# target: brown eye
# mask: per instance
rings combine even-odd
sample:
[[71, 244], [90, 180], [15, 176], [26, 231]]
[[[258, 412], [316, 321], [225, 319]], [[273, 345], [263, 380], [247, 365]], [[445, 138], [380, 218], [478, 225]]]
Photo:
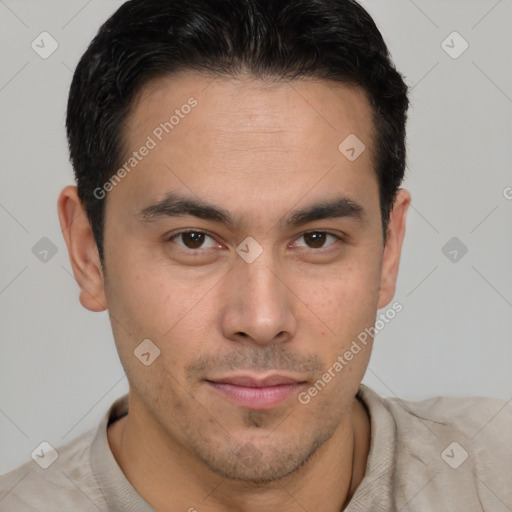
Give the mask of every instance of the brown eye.
[[[311, 231], [303, 234], [299, 239], [303, 239], [306, 243], [306, 245], [296, 244], [300, 247], [304, 247], [315, 249], [320, 249], [334, 244], [336, 240], [341, 240], [341, 238], [333, 234], [323, 231]], [[324, 245], [329, 236], [335, 240], [333, 243], [324, 246]]]
[[322, 232], [311, 232], [313, 233], [308, 233], [304, 235], [304, 239], [307, 243], [309, 245], [314, 248], [321, 248], [325, 242], [326, 237], [326, 233]]
[[170, 237], [168, 241], [172, 241], [179, 245], [188, 249], [194, 249], [209, 248], [207, 247], [202, 247], [206, 240], [211, 238], [212, 242], [209, 247], [214, 247], [216, 244], [212, 237], [201, 231], [190, 230], [188, 231], [183, 231], [175, 234]]

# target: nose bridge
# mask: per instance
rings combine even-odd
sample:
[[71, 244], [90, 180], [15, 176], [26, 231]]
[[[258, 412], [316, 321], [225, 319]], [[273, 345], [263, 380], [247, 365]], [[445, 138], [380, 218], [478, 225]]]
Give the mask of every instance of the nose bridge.
[[224, 322], [225, 335], [230, 338], [244, 334], [260, 344], [276, 342], [278, 335], [281, 340], [287, 339], [294, 334], [296, 323], [293, 310], [293, 295], [286, 284], [282, 268], [270, 249], [266, 249], [253, 261], [249, 263], [241, 257], [237, 259], [231, 272], [229, 302], [225, 311]]
[[275, 264], [268, 258], [263, 259], [260, 255], [260, 261], [257, 260], [252, 263], [239, 263], [239, 268], [242, 282], [246, 289], [247, 296], [245, 298], [247, 304], [256, 304], [259, 308], [267, 306], [270, 311], [274, 301], [281, 302], [278, 297], [283, 294], [284, 290], [281, 290], [284, 286], [280, 279], [278, 278], [279, 274]]

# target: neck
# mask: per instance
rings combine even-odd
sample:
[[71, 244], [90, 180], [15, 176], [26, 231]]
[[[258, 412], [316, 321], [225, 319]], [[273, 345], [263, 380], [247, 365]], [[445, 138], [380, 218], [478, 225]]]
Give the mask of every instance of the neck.
[[[370, 441], [370, 422], [365, 406], [354, 398], [351, 410], [346, 414], [332, 437], [325, 442], [302, 467], [280, 480], [261, 484], [228, 479], [214, 473], [184, 447], [171, 440], [158, 426], [146, 420], [146, 416], [137, 410], [138, 402], [130, 395], [129, 414], [109, 426], [107, 434], [110, 446], [114, 456], [127, 478], [138, 493], [158, 512], [169, 512], [177, 510], [208, 512], [221, 512], [234, 510], [242, 512], [263, 512], [279, 510], [283, 512], [296, 512], [306, 510], [320, 510], [324, 512], [338, 512], [345, 508], [364, 476]], [[143, 435], [148, 432], [152, 432], [151, 436]]]

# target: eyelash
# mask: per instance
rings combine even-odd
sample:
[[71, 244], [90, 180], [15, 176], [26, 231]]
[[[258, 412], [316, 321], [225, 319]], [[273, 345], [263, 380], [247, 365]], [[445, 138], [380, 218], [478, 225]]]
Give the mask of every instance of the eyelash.
[[[301, 247], [303, 249], [311, 249], [316, 252], [327, 252], [332, 245], [337, 245], [337, 242], [343, 242], [345, 241], [344, 237], [329, 231], [317, 230], [311, 230], [303, 233], [299, 235], [297, 239], [299, 239], [307, 235], [316, 233], [330, 235], [336, 238], [336, 242], [330, 244], [326, 247], [317, 248]], [[174, 233], [167, 238], [167, 241], [172, 242], [181, 235], [189, 233], [194, 233], [203, 234], [215, 241], [214, 237], [206, 232], [199, 229], [189, 229]], [[193, 249], [185, 247], [180, 245], [180, 248], [188, 252], [200, 252], [209, 249]]]

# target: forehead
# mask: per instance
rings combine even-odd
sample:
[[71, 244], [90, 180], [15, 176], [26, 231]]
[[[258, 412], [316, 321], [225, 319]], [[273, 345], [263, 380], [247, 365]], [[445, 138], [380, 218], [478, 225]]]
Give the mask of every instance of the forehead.
[[[117, 196], [121, 190], [131, 197], [134, 208], [143, 208], [149, 197], [153, 202], [163, 198], [169, 190], [181, 190], [205, 200], [215, 195], [229, 209], [230, 205], [261, 212], [263, 198], [270, 203], [297, 203], [306, 195], [324, 200], [326, 191], [356, 195], [366, 186], [376, 192], [378, 187], [373, 167], [373, 131], [372, 112], [365, 91], [357, 87], [322, 80], [264, 81], [252, 77], [220, 78], [194, 72], [183, 72], [176, 75], [155, 79], [145, 85], [136, 98], [125, 124], [123, 133], [127, 150], [123, 159], [126, 163], [131, 155], [151, 139], [153, 147], [112, 195]], [[366, 148], [356, 160], [351, 161], [340, 150], [340, 144], [355, 135]]]
[[[343, 135], [350, 128], [363, 137], [371, 135], [373, 131], [372, 112], [366, 91], [358, 86], [314, 78], [304, 78], [293, 80], [273, 79], [263, 80], [246, 74], [238, 77], [216, 76], [185, 70], [172, 75], [156, 78], [145, 84], [136, 96], [131, 108], [126, 135], [130, 141], [145, 134], [139, 130], [148, 131], [147, 122], [161, 122], [169, 119], [175, 109], [180, 110], [191, 96], [198, 100], [200, 114], [193, 116], [195, 124], [202, 121], [203, 127], [214, 133], [227, 132], [242, 134], [251, 131], [261, 134], [279, 131], [291, 133], [307, 133], [311, 139], [318, 133], [324, 135], [327, 130]], [[293, 124], [289, 121], [302, 121]]]

